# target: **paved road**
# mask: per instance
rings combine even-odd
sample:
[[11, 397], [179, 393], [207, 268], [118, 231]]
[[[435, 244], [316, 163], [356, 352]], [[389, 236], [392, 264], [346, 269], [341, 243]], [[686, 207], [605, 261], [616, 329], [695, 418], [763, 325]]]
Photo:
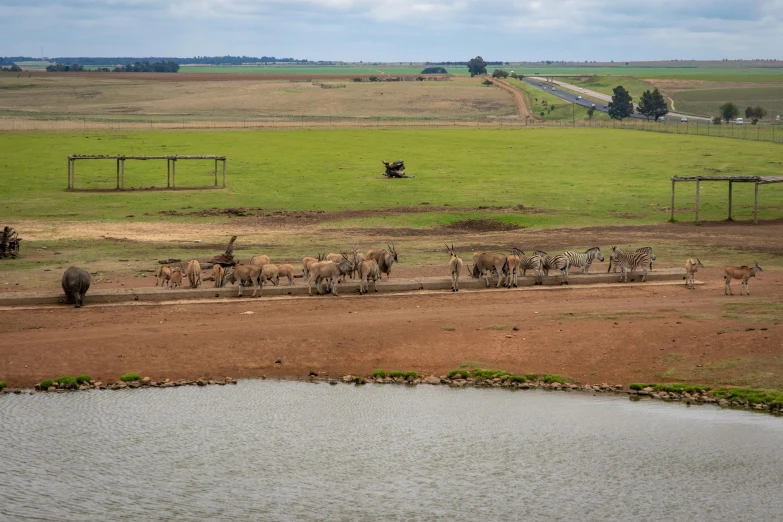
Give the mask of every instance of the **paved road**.
[[[604, 112], [608, 112], [608, 104], [612, 96], [586, 89], [582, 94], [576, 94], [572, 91], [581, 92], [581, 88], [558, 80], [554, 80], [550, 83], [536, 79], [527, 77], [522, 80], [533, 86], [545, 90], [549, 93], [570, 103], [574, 103], [588, 108], [595, 104], [595, 109]], [[679, 121], [684, 116], [691, 120], [710, 121], [706, 118], [669, 112], [666, 116], [667, 121]], [[633, 113], [630, 117], [638, 119], [647, 120], [646, 116], [637, 113]], [[588, 96], [592, 99], [586, 99], [582, 96]], [[554, 92], [551, 87], [555, 87]]]

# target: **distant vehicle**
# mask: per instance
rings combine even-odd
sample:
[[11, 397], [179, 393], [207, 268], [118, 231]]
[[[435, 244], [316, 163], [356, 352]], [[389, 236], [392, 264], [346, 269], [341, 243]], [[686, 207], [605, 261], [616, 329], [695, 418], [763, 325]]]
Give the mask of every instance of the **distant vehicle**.
[[579, 95], [575, 98], [578, 99], [582, 99], [582, 97], [583, 96]]
[[780, 122], [781, 120], [781, 119], [780, 115], [777, 115], [776, 118], [776, 122]]
[[740, 125], [744, 124], [744, 122], [743, 118], [738, 117], [735, 121], [735, 124]]
[[665, 122], [665, 117], [661, 116], [663, 117], [659, 117], [657, 121], [661, 122]]
[[595, 102], [594, 104], [593, 102], [591, 105], [592, 108], [595, 108], [596, 106]]
[[556, 90], [556, 87], [553, 86], [551, 89], [552, 91]]
[[688, 121], [687, 117], [683, 116], [680, 121], [685, 123], [689, 122]]

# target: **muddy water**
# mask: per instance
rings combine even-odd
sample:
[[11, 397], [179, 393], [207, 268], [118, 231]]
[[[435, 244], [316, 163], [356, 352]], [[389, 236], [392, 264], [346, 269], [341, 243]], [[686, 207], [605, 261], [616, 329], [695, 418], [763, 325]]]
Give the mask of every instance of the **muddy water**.
[[632, 403], [625, 398], [559, 393], [369, 385], [365, 387], [247, 380], [236, 386], [123, 391], [0, 397], [0, 520], [198, 520], [322, 520], [413, 519], [502, 520], [780, 520], [783, 504], [779, 479], [783, 464], [783, 420], [765, 415], [654, 402]]

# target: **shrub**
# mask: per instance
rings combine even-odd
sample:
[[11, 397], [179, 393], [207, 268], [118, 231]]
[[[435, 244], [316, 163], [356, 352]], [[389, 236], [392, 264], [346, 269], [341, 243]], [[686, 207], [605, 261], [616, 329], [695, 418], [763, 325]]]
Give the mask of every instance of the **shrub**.
[[0, 381], [0, 391], [1, 391], [7, 387], [7, 383], [3, 381]]
[[53, 385], [53, 381], [51, 380], [45, 380], [40, 383], [40, 389], [42, 390], [46, 390]]
[[528, 379], [524, 376], [516, 375], [512, 375], [508, 376], [504, 376], [507, 377], [509, 381], [517, 383], [522, 383], [527, 382]]
[[745, 401], [749, 403], [761, 403], [776, 407], [783, 403], [783, 392], [774, 390], [765, 390], [746, 388], [719, 388], [712, 391], [714, 397], [723, 398], [730, 400]]
[[428, 67], [424, 69], [423, 69], [420, 74], [447, 74], [447, 70], [443, 67]]
[[472, 371], [472, 375], [476, 378], [488, 379], [492, 379], [503, 376], [508, 374], [508, 372], [501, 370], [486, 370], [478, 368]]
[[523, 375], [524, 378], [529, 381], [537, 381], [538, 379], [538, 374], [534, 373], [527, 373]]
[[81, 375], [76, 377], [76, 383], [79, 384], [88, 383], [92, 381], [92, 378], [88, 375]]
[[410, 378], [411, 377], [416, 380], [419, 376], [417, 372], [413, 371], [408, 371], [403, 373], [403, 377], [406, 379]]
[[712, 118], [712, 123], [715, 125], [720, 125], [722, 124], [722, 120], [720, 116], [717, 116]]
[[399, 378], [404, 376], [403, 372], [399, 370], [392, 370], [394, 371], [390, 371], [388, 375], [392, 378]]
[[65, 376], [55, 380], [55, 382], [60, 383], [58, 384], [63, 385], [67, 388], [73, 388], [77, 387], [77, 381], [73, 377]]
[[366, 384], [367, 382], [363, 377], [357, 376], [358, 377], [354, 377], [353, 381], [357, 386]]
[[487, 86], [491, 86], [495, 84], [491, 81], [487, 79], [486, 79], [482, 81], [481, 84]]
[[469, 372], [466, 370], [453, 370], [449, 372], [448, 372], [447, 376], [448, 378], [452, 378], [456, 375], [460, 375], [463, 379], [467, 379], [469, 376]]
[[497, 69], [493, 71], [492, 76], [495, 78], [507, 78], [509, 75], [509, 73], [501, 69]]
[[123, 374], [120, 378], [121, 381], [126, 382], [139, 381], [141, 380], [141, 376], [139, 374], [133, 373], [125, 373], [127, 374]]
[[642, 383], [633, 383], [628, 387], [632, 390], [641, 390], [649, 386], [648, 384]]
[[385, 370], [379, 369], [373, 370], [372, 377], [376, 378], [378, 377], [382, 378], [386, 378], [387, 374]]
[[352, 80], [355, 82], [361, 82], [363, 81], [361, 77], [354, 77]]
[[569, 383], [573, 381], [569, 378], [556, 374], [546, 374], [541, 380], [545, 383], [550, 384], [555, 382], [562, 383]]
[[370, 76], [369, 79], [370, 82], [377, 82], [379, 80], [377, 76]]

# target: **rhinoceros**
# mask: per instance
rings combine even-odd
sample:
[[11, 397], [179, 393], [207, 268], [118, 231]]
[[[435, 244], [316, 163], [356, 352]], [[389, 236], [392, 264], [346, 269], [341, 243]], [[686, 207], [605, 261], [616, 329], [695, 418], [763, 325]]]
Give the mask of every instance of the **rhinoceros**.
[[67, 303], [74, 303], [76, 308], [82, 307], [84, 297], [90, 286], [91, 282], [90, 274], [86, 271], [80, 268], [71, 266], [65, 271], [62, 278], [62, 287], [67, 299]]

